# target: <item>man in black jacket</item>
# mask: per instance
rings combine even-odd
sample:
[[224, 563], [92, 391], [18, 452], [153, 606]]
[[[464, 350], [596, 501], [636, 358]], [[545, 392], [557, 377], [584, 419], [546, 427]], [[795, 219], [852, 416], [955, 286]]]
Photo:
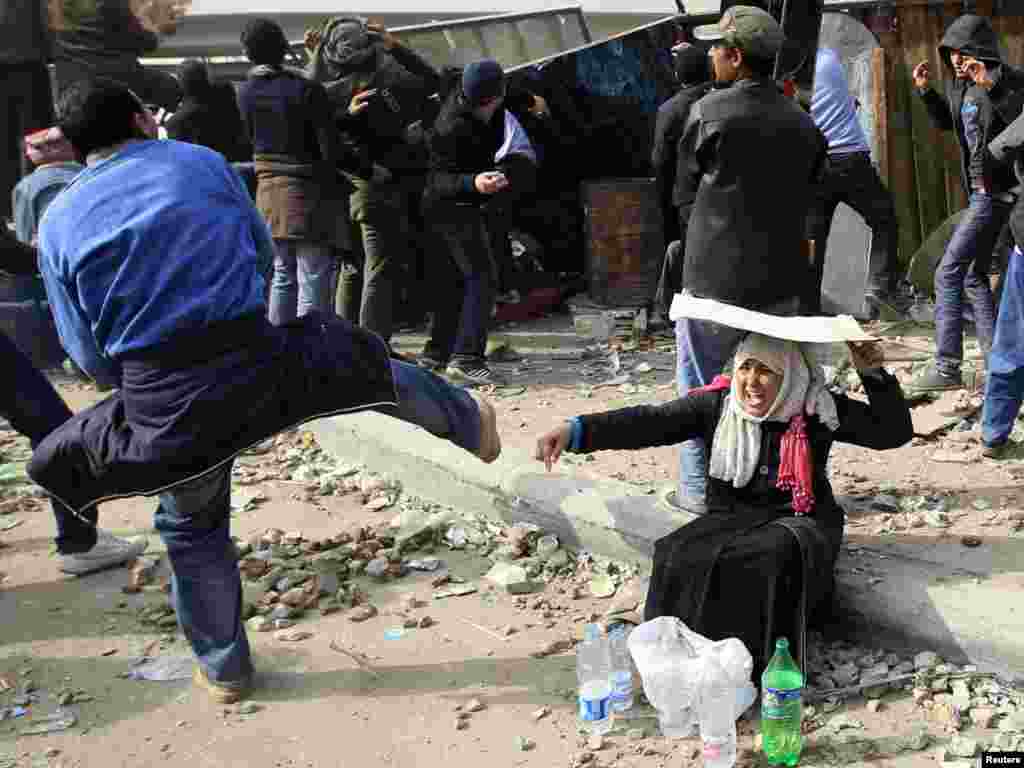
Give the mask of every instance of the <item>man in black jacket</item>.
[[680, 207], [680, 200], [685, 191], [677, 183], [677, 167], [680, 157], [677, 146], [693, 105], [710, 90], [711, 67], [707, 52], [704, 48], [685, 43], [676, 53], [676, 73], [680, 90], [658, 108], [651, 160], [663, 211], [666, 241], [685, 240], [686, 226], [690, 214], [691, 206]]
[[79, 4], [82, 12], [57, 33], [55, 58], [57, 88], [62, 92], [73, 82], [96, 76], [108, 77], [127, 86], [146, 104], [174, 111], [182, 96], [181, 87], [172, 75], [144, 67], [138, 62], [139, 57], [159, 47], [160, 35], [173, 35], [177, 28], [177, 18], [170, 18], [155, 30], [147, 28], [133, 11], [130, 0], [92, 0]]
[[[928, 62], [921, 62], [913, 71], [914, 82], [934, 123], [941, 129], [954, 132], [962, 152], [962, 182], [969, 194], [969, 207], [951, 239], [935, 273], [937, 351], [935, 361], [912, 380], [907, 389], [913, 392], [959, 389], [962, 385], [961, 366], [963, 355], [964, 294], [971, 303], [978, 341], [986, 361], [992, 346], [995, 312], [988, 274], [994, 249], [1016, 199], [1016, 181], [1009, 167], [986, 171], [984, 160], [985, 146], [1020, 112], [1024, 97], [1024, 74], [1002, 63], [997, 38], [987, 18], [964, 14], [950, 26], [939, 45], [939, 57], [953, 78], [945, 80], [945, 97], [932, 89]], [[993, 88], [989, 91], [970, 82], [968, 67], [982, 62], [991, 73]]]
[[[441, 76], [425, 59], [403, 45], [387, 29], [353, 17], [340, 17], [327, 23], [313, 57], [310, 74], [324, 84], [339, 125], [365, 168], [373, 168], [372, 174], [348, 173], [353, 190], [349, 198], [349, 209], [355, 229], [351, 253], [343, 254], [335, 308], [341, 317], [376, 333], [390, 343], [395, 324], [396, 306], [402, 275], [419, 260], [422, 233], [420, 208], [429, 158], [423, 128], [435, 119], [439, 106], [431, 97], [438, 91]], [[416, 302], [421, 304], [425, 298], [418, 286], [410, 286]]]
[[[0, 332], [0, 356], [5, 372], [0, 379], [3, 386], [0, 396], [0, 416], [8, 420], [12, 428], [29, 439], [33, 447], [72, 416], [71, 411], [44, 375], [35, 368], [27, 356], [4, 334]], [[136, 542], [118, 538], [83, 521], [58, 502], [53, 500], [52, 509], [56, 523], [58, 548], [62, 553], [59, 566], [62, 571], [80, 576], [127, 562], [142, 554], [146, 548], [145, 540]], [[19, 242], [4, 224], [0, 223], [0, 271], [15, 275], [31, 275], [37, 272], [37, 250]]]
[[[752, 309], [794, 315], [804, 286], [812, 273], [804, 226], [814, 190], [826, 162], [826, 141], [808, 114], [795, 102], [782, 94], [772, 78], [775, 58], [785, 39], [779, 23], [764, 9], [737, 5], [727, 10], [718, 24], [696, 28], [696, 38], [715, 41], [711, 56], [717, 88], [693, 105], [680, 141], [676, 198], [680, 207], [693, 205], [686, 236], [682, 286], [691, 294]], [[676, 321], [678, 390], [680, 395], [709, 383], [721, 371], [741, 333], [717, 324], [682, 318]], [[699, 511], [705, 496], [704, 445], [697, 440], [684, 443], [681, 453], [679, 504]]]
[[0, 122], [0, 224], [11, 215], [12, 190], [23, 175], [31, 171], [22, 150], [22, 138], [34, 130], [50, 127], [54, 122], [53, 101], [47, 64], [51, 56], [51, 43], [46, 3], [39, 0], [7, 0], [0, 4], [0, 80], [3, 84], [6, 101], [4, 108], [6, 114]]
[[533, 159], [512, 150], [499, 161], [496, 157], [506, 141], [505, 97], [506, 85], [503, 71], [497, 61], [485, 60], [466, 65], [460, 82], [448, 94], [429, 140], [430, 167], [424, 199], [424, 216], [444, 241], [461, 279], [449, 295], [437, 296], [430, 336], [420, 362], [429, 367], [439, 367], [448, 361], [447, 374], [453, 378], [477, 384], [495, 383], [496, 377], [486, 364], [485, 352], [495, 294], [497, 262], [493, 244], [499, 241], [494, 229], [501, 223], [491, 212], [505, 197], [520, 196], [535, 183], [536, 171]]

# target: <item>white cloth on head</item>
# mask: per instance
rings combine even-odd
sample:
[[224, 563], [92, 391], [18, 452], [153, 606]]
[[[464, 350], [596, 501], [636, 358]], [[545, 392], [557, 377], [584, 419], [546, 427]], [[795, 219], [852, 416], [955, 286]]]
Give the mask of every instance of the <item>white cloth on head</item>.
[[[736, 488], [745, 487], [751, 480], [758, 464], [762, 435], [761, 424], [765, 421], [789, 422], [792, 417], [801, 413], [816, 417], [831, 430], [838, 428], [838, 417], [835, 400], [826, 388], [823, 370], [817, 362], [812, 363], [800, 343], [751, 333], [739, 344], [735, 355], [731, 389], [722, 408], [722, 413], [713, 438], [709, 476], [731, 483]], [[743, 408], [739, 395], [738, 371], [748, 360], [756, 360], [783, 377], [777, 396], [765, 417], [749, 415]]]

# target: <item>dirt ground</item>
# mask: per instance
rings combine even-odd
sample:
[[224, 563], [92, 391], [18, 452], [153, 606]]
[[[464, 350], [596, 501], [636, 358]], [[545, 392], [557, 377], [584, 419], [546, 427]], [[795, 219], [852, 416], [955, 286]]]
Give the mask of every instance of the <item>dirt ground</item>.
[[[171, 639], [136, 621], [138, 607], [167, 600], [163, 593], [123, 594], [129, 571], [123, 568], [78, 579], [60, 574], [52, 548], [52, 524], [47, 507], [37, 500], [0, 519], [22, 521], [0, 535], [0, 686], [1, 709], [32, 680], [40, 696], [26, 717], [0, 721], [0, 768], [154, 766], [480, 766], [571, 766], [592, 752], [592, 765], [653, 768], [701, 765], [698, 740], [669, 741], [658, 735], [652, 709], [620, 724], [595, 752], [578, 733], [574, 707], [575, 663], [572, 651], [537, 660], [529, 655], [554, 641], [577, 637], [584, 622], [603, 613], [608, 601], [573, 598], [571, 584], [552, 583], [541, 596], [550, 605], [535, 610], [479, 580], [491, 565], [485, 558], [440, 549], [436, 552], [454, 573], [479, 586], [478, 593], [432, 601], [429, 574], [415, 574], [385, 583], [359, 579], [380, 615], [362, 623], [351, 622], [346, 612], [304, 620], [296, 626], [313, 634], [301, 642], [284, 642], [271, 633], [251, 633], [258, 671], [254, 713], [217, 706], [187, 681], [157, 683], [122, 679], [134, 656], [187, 654], [180, 634]], [[557, 329], [548, 345], [507, 331], [512, 347], [529, 347], [526, 361], [496, 364], [513, 384], [493, 393], [506, 450], [529, 455], [536, 437], [568, 416], [640, 402], [659, 402], [674, 396], [674, 353], [667, 337], [656, 340], [655, 351], [620, 352], [618, 375], [631, 371], [628, 383], [596, 388], [591, 386], [613, 378], [605, 355], [594, 356]], [[837, 492], [866, 501], [878, 493], [948, 495], [952, 501], [949, 527], [917, 529], [914, 534], [944, 536], [1012, 536], [1018, 507], [1015, 469], [980, 461], [969, 438], [926, 440], [880, 455], [842, 445], [833, 453], [832, 472]], [[266, 495], [262, 504], [233, 516], [233, 533], [242, 539], [270, 528], [301, 531], [307, 538], [327, 537], [358, 524], [387, 524], [395, 510], [367, 511], [357, 495], [310, 497], [301, 484], [272, 477], [251, 487]], [[663, 447], [638, 453], [608, 452], [580, 464], [585, 471], [642, 484], [653, 492], [676, 480], [677, 450]], [[868, 712], [863, 699], [851, 699], [834, 712], [857, 718], [874, 741], [905, 735], [915, 725], [925, 726], [940, 740], [946, 737], [904, 693], [888, 693], [878, 712]], [[154, 500], [134, 499], [104, 505], [100, 524], [122, 535], [146, 535], [151, 555], [161, 549], [151, 524]], [[65, 732], [20, 736], [25, 726], [56, 709], [56, 695], [66, 689], [87, 700], [72, 704], [79, 723]], [[903, 515], [864, 507], [850, 513], [851, 535], [887, 527], [899, 532]], [[430, 628], [402, 630], [402, 618], [393, 614], [411, 593], [428, 603], [412, 613], [435, 620]], [[895, 757], [865, 756], [872, 764], [917, 767], [936, 761], [936, 747]], [[55, 375], [63, 395], [78, 409], [100, 397], [92, 387]], [[764, 765], [752, 751], [755, 724], [740, 721], [741, 766]], [[812, 732], [802, 765], [836, 764]], [[374, 669], [369, 672], [329, 647], [333, 640], [367, 655]], [[457, 713], [475, 698], [483, 703], [464, 730], [456, 730]], [[238, 464], [273, 475], [270, 456], [245, 456]], [[963, 453], [968, 464], [935, 461], [938, 451]], [[401, 337], [399, 349], [415, 350], [420, 338]], [[641, 727], [644, 739], [633, 742], [625, 731]], [[551, 712], [537, 720], [535, 713], [546, 706]]]

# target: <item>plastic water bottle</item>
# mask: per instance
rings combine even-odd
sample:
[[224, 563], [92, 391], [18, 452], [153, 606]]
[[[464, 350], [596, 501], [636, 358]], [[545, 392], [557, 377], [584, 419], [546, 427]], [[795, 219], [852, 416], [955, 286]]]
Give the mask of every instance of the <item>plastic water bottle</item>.
[[633, 688], [633, 671], [632, 658], [628, 646], [628, 637], [625, 625], [619, 624], [610, 629], [609, 640], [611, 663], [611, 709], [614, 714], [624, 714], [631, 711], [634, 703]]
[[611, 666], [608, 642], [597, 624], [587, 624], [584, 631], [584, 640], [577, 648], [577, 668], [579, 687], [579, 718], [584, 727], [592, 734], [606, 734], [612, 727], [610, 712], [611, 691], [610, 678]]
[[737, 749], [736, 714], [736, 691], [728, 682], [725, 672], [716, 660], [709, 656], [705, 664], [699, 697], [698, 716], [703, 752], [703, 760], [705, 768], [732, 768], [736, 761]]
[[783, 637], [776, 641], [776, 650], [762, 676], [762, 707], [761, 718], [763, 749], [770, 765], [795, 766], [799, 759], [803, 743], [801, 731], [803, 675], [790, 654], [788, 641]]

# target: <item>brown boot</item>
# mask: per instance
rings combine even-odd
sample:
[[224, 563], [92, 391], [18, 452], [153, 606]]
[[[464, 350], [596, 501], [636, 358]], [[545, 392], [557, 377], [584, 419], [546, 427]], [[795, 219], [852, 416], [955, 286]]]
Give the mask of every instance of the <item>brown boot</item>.
[[230, 704], [238, 702], [248, 695], [251, 687], [252, 681], [250, 677], [237, 681], [215, 681], [210, 679], [201, 667], [197, 665], [193, 677], [194, 682], [198, 687], [206, 690], [216, 704]]
[[493, 405], [482, 395], [475, 391], [467, 392], [476, 402], [478, 406], [480, 421], [480, 442], [477, 454], [484, 463], [491, 463], [497, 459], [501, 451], [501, 441], [497, 430], [496, 415]]

